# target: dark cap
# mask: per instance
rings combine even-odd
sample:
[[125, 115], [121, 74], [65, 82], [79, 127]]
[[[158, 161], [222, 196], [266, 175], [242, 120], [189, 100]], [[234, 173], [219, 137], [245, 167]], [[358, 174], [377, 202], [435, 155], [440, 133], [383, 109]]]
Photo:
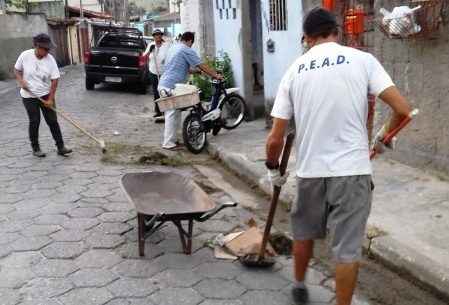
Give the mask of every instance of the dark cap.
[[309, 12], [306, 17], [303, 24], [303, 29], [304, 33], [308, 36], [316, 36], [321, 34], [330, 30], [336, 29], [338, 26], [336, 18], [334, 14], [327, 10], [319, 7], [316, 7]]
[[159, 29], [155, 29], [152, 34], [152, 36], [159, 35], [163, 35], [163, 32]]
[[33, 37], [33, 43], [35, 47], [43, 48], [49, 50], [55, 47], [49, 35], [44, 33], [40, 33]]

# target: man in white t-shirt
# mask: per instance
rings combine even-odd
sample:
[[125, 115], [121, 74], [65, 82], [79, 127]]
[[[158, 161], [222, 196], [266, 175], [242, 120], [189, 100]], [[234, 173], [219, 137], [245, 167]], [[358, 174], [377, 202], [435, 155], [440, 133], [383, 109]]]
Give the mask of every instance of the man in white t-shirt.
[[[33, 37], [34, 48], [21, 53], [14, 67], [16, 78], [21, 88], [20, 93], [29, 118], [29, 136], [34, 156], [45, 157], [46, 155], [41, 151], [38, 138], [40, 121], [41, 116], [39, 112], [42, 112], [57, 146], [58, 154], [64, 156], [71, 153], [73, 151], [65, 147], [60, 128], [55, 111], [51, 109], [55, 104], [54, 102], [58, 81], [60, 74], [55, 60], [49, 52], [53, 45], [49, 36], [44, 32]], [[37, 97], [39, 97], [47, 102], [41, 103]]]
[[286, 181], [286, 175], [280, 177], [278, 160], [283, 148], [284, 136], [290, 119], [294, 119], [296, 127], [296, 155], [297, 197], [291, 211], [292, 229], [294, 240], [293, 252], [295, 261], [295, 283], [292, 293], [294, 299], [298, 304], [307, 303], [308, 293], [304, 281], [309, 261], [313, 254], [313, 240], [324, 238], [328, 228], [333, 236], [331, 248], [336, 264], [336, 283], [337, 305], [350, 305], [356, 282], [362, 245], [367, 219], [370, 213], [372, 192], [371, 170], [367, 129], [368, 105], [368, 94], [378, 96], [391, 107], [394, 113], [387, 132], [394, 129], [410, 113], [411, 109], [407, 102], [400, 94], [389, 76], [379, 62], [370, 54], [351, 48], [342, 46], [337, 43], [338, 29], [335, 15], [321, 8], [315, 8], [306, 16], [303, 26], [306, 42], [311, 49], [295, 61], [282, 79], [272, 111], [273, 126], [267, 140], [267, 161], [268, 175], [273, 185], [281, 186]]
[[[152, 35], [154, 38], [154, 43], [149, 48], [149, 61], [150, 81], [152, 85], [154, 100], [156, 100], [160, 98], [158, 90], [159, 79], [164, 71], [165, 60], [167, 55], [168, 50], [170, 46], [169, 43], [164, 41], [162, 30], [156, 29]], [[155, 112], [154, 117], [157, 118], [162, 117], [161, 119], [157, 119], [156, 122], [157, 123], [163, 122], [163, 115], [158, 106], [155, 102], [154, 111]]]

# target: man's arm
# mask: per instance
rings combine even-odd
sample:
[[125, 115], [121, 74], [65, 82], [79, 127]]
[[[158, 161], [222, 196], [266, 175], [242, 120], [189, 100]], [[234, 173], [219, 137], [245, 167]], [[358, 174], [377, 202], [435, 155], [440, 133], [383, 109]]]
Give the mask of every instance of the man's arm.
[[274, 118], [273, 121], [273, 126], [268, 136], [266, 144], [266, 157], [267, 165], [271, 165], [273, 167], [278, 167], [279, 163], [279, 159], [281, 155], [284, 145], [284, 136], [288, 127], [289, 121], [284, 119]]
[[47, 107], [49, 107], [49, 108], [54, 106], [54, 102], [57, 88], [58, 84], [58, 79], [52, 79], [51, 82], [50, 92], [47, 101], [43, 104]]
[[26, 90], [28, 90], [27, 84], [23, 78], [23, 71], [22, 71], [15, 69], [14, 68], [14, 72], [17, 82], [18, 82], [20, 87]]
[[223, 78], [223, 76], [219, 74], [214, 70], [216, 69], [211, 68], [205, 64], [199, 64], [196, 68], [200, 69], [203, 72], [213, 78], [222, 80]]
[[411, 106], [409, 104], [405, 98], [401, 95], [397, 87], [393, 86], [383, 91], [379, 96], [382, 100], [392, 108], [393, 114], [388, 126], [385, 131], [385, 134], [387, 134], [391, 131], [397, 128], [404, 119], [409, 116], [412, 110]]

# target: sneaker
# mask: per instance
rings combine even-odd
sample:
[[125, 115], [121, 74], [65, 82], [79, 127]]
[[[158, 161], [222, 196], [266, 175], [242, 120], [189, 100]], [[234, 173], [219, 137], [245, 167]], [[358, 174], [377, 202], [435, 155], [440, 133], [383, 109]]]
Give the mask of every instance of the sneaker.
[[163, 146], [162, 148], [166, 150], [175, 151], [184, 149], [184, 145], [180, 144], [176, 144], [173, 146]]
[[309, 299], [308, 292], [307, 288], [303, 287], [305, 288], [294, 287], [291, 291], [293, 299], [295, 303], [295, 304], [300, 305], [307, 304]]
[[72, 153], [72, 149], [69, 149], [64, 146], [65, 147], [63, 147], [59, 149], [58, 150], [57, 154], [61, 156], [66, 156], [68, 154]]
[[165, 123], [165, 118], [163, 117], [158, 117], [155, 119], [155, 123], [159, 124], [164, 123]]
[[37, 157], [42, 158], [46, 157], [46, 154], [39, 149], [34, 151], [33, 150], [33, 155]]

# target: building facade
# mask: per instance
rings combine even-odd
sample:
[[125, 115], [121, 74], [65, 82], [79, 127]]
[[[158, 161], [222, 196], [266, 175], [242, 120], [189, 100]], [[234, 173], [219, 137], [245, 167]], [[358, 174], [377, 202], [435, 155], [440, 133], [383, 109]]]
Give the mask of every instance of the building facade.
[[300, 41], [302, 34], [301, 26], [303, 13], [301, 1], [289, 0], [260, 0], [248, 1], [226, 0], [215, 0], [213, 10], [215, 29], [215, 49], [218, 56], [225, 52], [231, 57], [236, 84], [241, 88], [241, 92], [248, 102], [251, 118], [261, 116], [270, 112], [281, 78], [287, 69], [302, 52]]

